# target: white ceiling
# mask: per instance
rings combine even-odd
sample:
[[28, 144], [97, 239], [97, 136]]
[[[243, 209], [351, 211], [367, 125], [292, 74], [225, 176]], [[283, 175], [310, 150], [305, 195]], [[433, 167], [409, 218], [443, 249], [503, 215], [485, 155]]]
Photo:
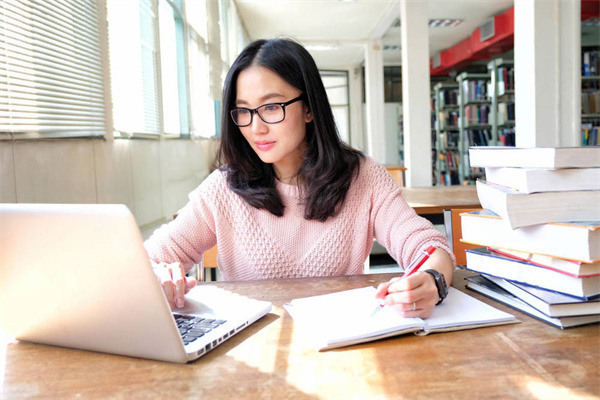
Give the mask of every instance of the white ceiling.
[[[384, 50], [384, 65], [401, 65], [401, 28], [392, 26], [400, 16], [399, 0], [235, 0], [239, 14], [252, 40], [261, 38], [290, 37], [310, 46], [319, 45], [336, 45], [336, 51], [310, 50], [320, 69], [347, 69], [362, 61], [364, 44], [368, 39], [381, 37], [384, 46], [395, 46], [396, 50]], [[433, 55], [452, 46], [466, 38], [479, 26], [490, 18], [503, 12], [513, 6], [513, 0], [428, 0], [429, 19], [443, 18], [460, 19], [465, 20], [460, 25], [450, 28], [429, 28], [430, 54]]]

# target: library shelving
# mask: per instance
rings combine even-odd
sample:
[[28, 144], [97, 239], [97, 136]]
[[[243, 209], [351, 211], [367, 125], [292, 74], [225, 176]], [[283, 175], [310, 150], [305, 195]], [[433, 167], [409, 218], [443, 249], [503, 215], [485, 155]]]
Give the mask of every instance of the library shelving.
[[515, 146], [515, 103], [514, 80], [514, 61], [501, 58], [496, 58], [488, 63], [488, 70], [490, 74], [490, 83], [488, 89], [488, 95], [491, 101], [490, 110], [491, 137], [489, 138], [488, 145], [500, 145]]
[[459, 116], [458, 95], [458, 84], [451, 82], [440, 82], [434, 85], [433, 95], [434, 115], [434, 123], [433, 127], [434, 139], [434, 184], [439, 185], [445, 185], [458, 184], [459, 182], [457, 165], [458, 143], [459, 130], [458, 125]]
[[489, 119], [489, 114], [491, 102], [488, 96], [487, 90], [490, 79], [490, 73], [475, 73], [463, 72], [456, 77], [459, 91], [458, 101], [459, 109], [459, 115], [458, 126], [459, 130], [458, 141], [458, 168], [459, 184], [466, 184], [473, 183], [478, 177], [483, 177], [484, 173], [482, 169], [470, 168], [469, 162], [468, 149], [471, 146], [489, 145], [491, 126]]
[[581, 102], [582, 121], [581, 122], [581, 143], [583, 146], [592, 145], [600, 145], [600, 51], [600, 47], [596, 46], [592, 46], [582, 49], [582, 79]]

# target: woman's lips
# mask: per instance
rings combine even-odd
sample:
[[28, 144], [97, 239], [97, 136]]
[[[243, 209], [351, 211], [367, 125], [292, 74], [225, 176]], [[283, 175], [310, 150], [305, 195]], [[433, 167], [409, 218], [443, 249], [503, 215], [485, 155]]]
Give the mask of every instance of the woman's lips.
[[272, 148], [275, 144], [275, 142], [274, 141], [270, 142], [262, 141], [260, 142], [256, 142], [256, 146], [259, 150], [264, 151], [266, 151]]

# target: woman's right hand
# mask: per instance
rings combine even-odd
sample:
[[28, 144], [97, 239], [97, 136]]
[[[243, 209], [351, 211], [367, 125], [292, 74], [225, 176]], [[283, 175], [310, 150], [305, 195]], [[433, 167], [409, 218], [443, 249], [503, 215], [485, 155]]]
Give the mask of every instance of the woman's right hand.
[[197, 282], [196, 279], [186, 276], [186, 272], [182, 265], [177, 262], [169, 264], [165, 263], [153, 263], [153, 269], [158, 277], [168, 302], [172, 310], [183, 307], [185, 302], [184, 295], [196, 286]]

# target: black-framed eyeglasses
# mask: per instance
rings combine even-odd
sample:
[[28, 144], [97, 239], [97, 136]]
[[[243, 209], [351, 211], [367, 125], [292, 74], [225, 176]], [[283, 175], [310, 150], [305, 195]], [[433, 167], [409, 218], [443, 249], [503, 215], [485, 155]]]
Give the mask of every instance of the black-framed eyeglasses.
[[286, 102], [280, 103], [270, 103], [262, 105], [254, 109], [251, 109], [243, 107], [238, 107], [231, 110], [230, 114], [234, 123], [241, 128], [249, 125], [252, 123], [254, 114], [258, 114], [262, 121], [269, 124], [273, 124], [281, 122], [285, 119], [285, 107], [304, 98], [304, 93], [298, 97]]

